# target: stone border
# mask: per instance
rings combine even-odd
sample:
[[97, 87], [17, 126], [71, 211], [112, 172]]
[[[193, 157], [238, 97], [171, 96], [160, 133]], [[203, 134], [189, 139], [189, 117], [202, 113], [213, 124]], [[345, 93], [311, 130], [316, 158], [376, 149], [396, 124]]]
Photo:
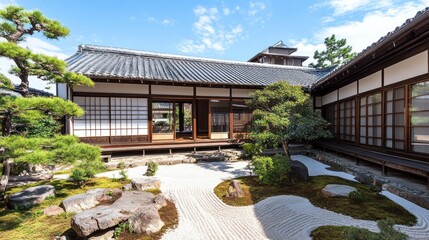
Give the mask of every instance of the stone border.
[[420, 206], [424, 208], [429, 209], [429, 194], [409, 187], [389, 180], [383, 177], [370, 172], [364, 170], [351, 164], [345, 162], [330, 153], [312, 149], [303, 149], [293, 154], [301, 154], [307, 156], [341, 170], [354, 176], [358, 181], [363, 183], [367, 185], [375, 185], [383, 189], [403, 198]]

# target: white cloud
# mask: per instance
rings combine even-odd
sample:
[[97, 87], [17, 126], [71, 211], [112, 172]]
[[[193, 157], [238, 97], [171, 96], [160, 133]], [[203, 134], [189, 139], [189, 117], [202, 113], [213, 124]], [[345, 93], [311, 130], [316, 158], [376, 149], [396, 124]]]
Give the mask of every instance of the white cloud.
[[198, 20], [193, 23], [193, 28], [195, 39], [184, 39], [178, 46], [179, 51], [186, 53], [201, 53], [208, 50], [212, 50], [219, 53], [223, 53], [227, 48], [241, 37], [243, 32], [243, 27], [239, 24], [233, 24], [224, 18], [233, 14], [233, 11], [222, 9], [221, 14], [217, 7], [208, 8], [201, 6], [197, 6], [193, 11]]
[[293, 46], [299, 48], [297, 54], [310, 56], [309, 60], [304, 63], [308, 64], [313, 62], [312, 56], [315, 50], [323, 50], [324, 46], [323, 42], [325, 38], [333, 34], [337, 35], [337, 39], [346, 38], [348, 45], [352, 46], [354, 52], [360, 52], [367, 47], [378, 40], [389, 32], [394, 30], [398, 26], [402, 25], [406, 20], [406, 19], [414, 17], [417, 12], [429, 5], [429, 0], [422, 0], [420, 1], [403, 3], [392, 6], [386, 4], [379, 8], [367, 10], [359, 20], [341, 22], [339, 25], [334, 25], [336, 22], [330, 22], [331, 26], [327, 26], [314, 34], [311, 39], [291, 40], [290, 43]]
[[228, 8], [224, 8], [223, 11], [224, 15], [228, 16], [231, 12], [232, 11]]
[[334, 11], [333, 15], [337, 16], [340, 15], [357, 11], [366, 11], [371, 10], [380, 9], [393, 6], [393, 4], [392, 0], [346, 0], [348, 1], [340, 0], [328, 0], [326, 1], [321, 3], [317, 3], [312, 6], [313, 7], [318, 8], [327, 6], [333, 9]]
[[174, 24], [175, 20], [171, 19], [158, 19], [154, 17], [153, 18], [152, 16], [147, 18], [147, 21], [158, 24], [165, 25], [165, 26], [172, 25]]
[[266, 7], [266, 5], [264, 3], [260, 2], [250, 2], [250, 8], [248, 12], [249, 15], [252, 16], [253, 16], [264, 10]]

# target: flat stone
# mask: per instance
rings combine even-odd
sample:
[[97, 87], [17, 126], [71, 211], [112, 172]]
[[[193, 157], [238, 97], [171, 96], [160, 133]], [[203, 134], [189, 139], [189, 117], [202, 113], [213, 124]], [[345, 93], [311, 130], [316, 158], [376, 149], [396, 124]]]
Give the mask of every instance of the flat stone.
[[83, 194], [74, 195], [63, 200], [61, 205], [66, 212], [81, 212], [88, 209], [92, 208], [100, 204], [105, 203], [112, 203], [122, 195], [122, 190], [118, 189], [106, 189], [99, 188], [90, 190]]
[[46, 208], [43, 211], [44, 215], [51, 216], [55, 216], [60, 214], [64, 212], [65, 212], [64, 209], [58, 206], [50, 206]]
[[348, 197], [349, 193], [357, 190], [356, 188], [346, 185], [332, 184], [328, 184], [322, 189], [322, 193], [326, 196], [335, 197]]
[[154, 177], [147, 177], [145, 178], [133, 179], [131, 183], [133, 189], [139, 191], [143, 191], [149, 189], [160, 189], [161, 183], [161, 182], [158, 178]]
[[32, 206], [40, 203], [48, 197], [53, 196], [55, 196], [55, 190], [54, 186], [50, 185], [43, 185], [34, 187], [27, 188], [26, 190], [10, 195], [7, 199], [7, 205], [9, 208], [22, 207], [30, 207]]
[[154, 205], [148, 205], [138, 210], [133, 216], [129, 218], [129, 223], [132, 230], [136, 233], [140, 233], [149, 234], [158, 232], [164, 226], [164, 222], [161, 219], [157, 209]]
[[80, 237], [85, 237], [97, 231], [107, 229], [113, 227], [122, 222], [127, 220], [145, 206], [150, 205], [154, 205], [153, 200], [155, 196], [152, 193], [136, 191], [128, 191], [122, 193], [122, 196], [111, 205], [101, 205], [96, 207], [76, 214], [71, 221], [71, 226]]
[[111, 230], [107, 230], [98, 232], [93, 234], [89, 237], [88, 236], [88, 240], [114, 240], [114, 231], [112, 228]]

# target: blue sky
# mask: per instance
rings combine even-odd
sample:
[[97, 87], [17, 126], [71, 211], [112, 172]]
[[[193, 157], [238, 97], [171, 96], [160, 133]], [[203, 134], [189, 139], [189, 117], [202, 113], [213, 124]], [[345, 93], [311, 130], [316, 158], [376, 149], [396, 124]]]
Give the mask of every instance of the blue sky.
[[[429, 5], [429, 0], [418, 0], [414, 1], [400, 0], [324, 0], [320, 1], [262, 0], [243, 1], [239, 0], [187, 1], [160, 0], [156, 1], [116, 0], [0, 0], [0, 8], [10, 4], [20, 5], [27, 9], [39, 9], [47, 16], [58, 20], [71, 30], [70, 36], [58, 41], [45, 40], [41, 35], [30, 36], [23, 45], [39, 52], [64, 58], [71, 55], [76, 51], [79, 44], [92, 44], [192, 56], [242, 61], [246, 61], [258, 52], [280, 40], [293, 47], [298, 47], [298, 55], [312, 56], [315, 50], [323, 48], [323, 39], [334, 33], [343, 38], [347, 38], [349, 44], [358, 52], [389, 32], [422, 9]], [[0, 60], [0, 72], [7, 72], [10, 65], [4, 60]], [[42, 84], [36, 82], [32, 87], [43, 88]], [[305, 64], [312, 63], [311, 57]]]

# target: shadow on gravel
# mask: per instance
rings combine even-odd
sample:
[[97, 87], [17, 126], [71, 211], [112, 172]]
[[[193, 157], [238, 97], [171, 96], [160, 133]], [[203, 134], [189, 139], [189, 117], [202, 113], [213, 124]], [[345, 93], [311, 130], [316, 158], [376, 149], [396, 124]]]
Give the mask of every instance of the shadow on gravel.
[[233, 162], [205, 162], [203, 163], [198, 163], [197, 166], [207, 169], [215, 171], [227, 172], [233, 174], [235, 178], [236, 177], [245, 176], [249, 176], [251, 173], [250, 169], [246, 168], [237, 169], [233, 164]]

